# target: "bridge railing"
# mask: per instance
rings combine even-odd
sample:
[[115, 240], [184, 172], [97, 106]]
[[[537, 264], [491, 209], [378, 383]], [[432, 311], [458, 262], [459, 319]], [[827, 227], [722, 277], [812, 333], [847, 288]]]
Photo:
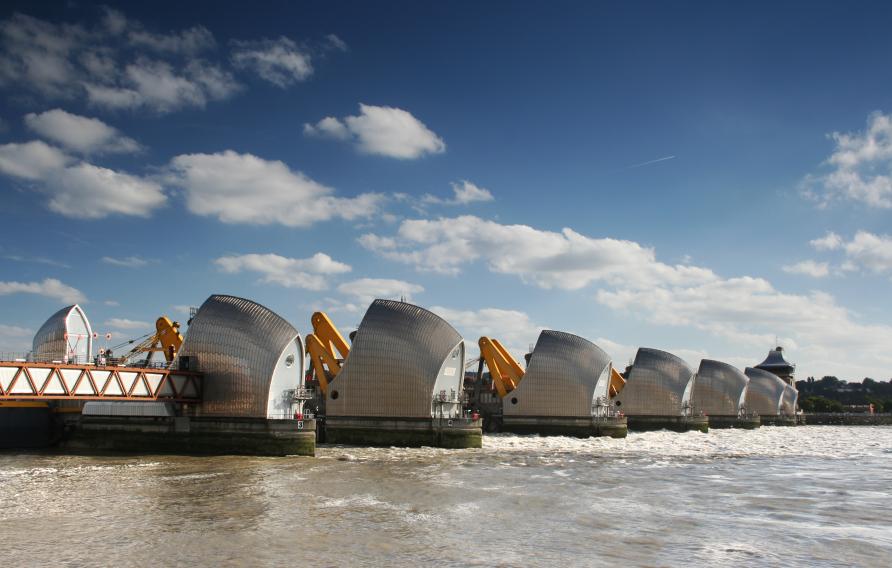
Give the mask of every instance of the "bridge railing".
[[193, 402], [201, 400], [202, 391], [202, 376], [198, 373], [174, 370], [163, 368], [81, 365], [54, 363], [13, 361], [0, 363], [0, 400], [159, 400]]

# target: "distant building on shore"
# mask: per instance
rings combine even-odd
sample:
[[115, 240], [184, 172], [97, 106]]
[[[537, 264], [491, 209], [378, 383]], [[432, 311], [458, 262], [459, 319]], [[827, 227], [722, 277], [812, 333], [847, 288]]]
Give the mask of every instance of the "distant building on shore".
[[783, 349], [780, 345], [769, 352], [765, 360], [754, 368], [767, 371], [772, 373], [779, 377], [791, 386], [795, 388], [794, 374], [795, 370], [795, 364], [790, 363], [784, 358]]

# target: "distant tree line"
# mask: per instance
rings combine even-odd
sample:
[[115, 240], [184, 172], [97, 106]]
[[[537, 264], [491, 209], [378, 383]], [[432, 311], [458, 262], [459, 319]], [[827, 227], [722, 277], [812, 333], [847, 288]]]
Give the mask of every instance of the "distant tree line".
[[851, 406], [874, 404], [875, 412], [892, 412], [892, 380], [881, 382], [867, 377], [860, 383], [850, 383], [833, 376], [825, 376], [816, 381], [813, 377], [795, 382], [799, 393], [799, 407], [806, 412], [844, 412]]

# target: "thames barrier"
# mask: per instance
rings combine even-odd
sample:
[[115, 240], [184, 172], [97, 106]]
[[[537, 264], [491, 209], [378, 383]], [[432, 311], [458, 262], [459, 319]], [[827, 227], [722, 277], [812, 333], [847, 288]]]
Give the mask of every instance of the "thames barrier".
[[468, 358], [465, 339], [442, 317], [409, 302], [379, 299], [372, 302], [357, 329], [346, 340], [325, 312], [313, 313], [305, 345], [297, 328], [268, 308], [245, 298], [214, 294], [191, 315], [185, 335], [167, 316], [158, 318], [156, 329], [119, 357], [109, 349], [94, 350], [95, 334], [81, 305], [66, 306], [50, 316], [35, 335], [31, 352], [0, 362], [0, 412], [4, 448], [51, 448], [70, 453], [168, 453], [181, 454], [314, 455], [317, 443], [374, 446], [481, 448], [483, 431], [578, 437], [625, 437], [628, 431], [660, 430], [709, 432], [709, 427], [751, 429], [764, 425], [802, 424], [790, 365], [776, 349], [763, 364], [742, 371], [721, 361], [703, 359], [696, 372], [676, 355], [656, 349], [640, 347], [631, 365], [620, 372], [607, 352], [587, 339], [562, 331], [544, 330], [522, 364], [497, 339], [484, 336], [478, 339], [479, 357]]

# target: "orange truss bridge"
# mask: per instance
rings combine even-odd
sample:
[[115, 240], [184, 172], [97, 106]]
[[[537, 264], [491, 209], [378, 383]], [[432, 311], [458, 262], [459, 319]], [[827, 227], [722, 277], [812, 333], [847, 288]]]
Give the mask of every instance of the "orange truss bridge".
[[202, 378], [198, 373], [164, 369], [131, 367], [79, 365], [30, 362], [0, 362], [0, 401], [5, 400], [153, 400], [183, 402], [196, 402], [201, 400]]

